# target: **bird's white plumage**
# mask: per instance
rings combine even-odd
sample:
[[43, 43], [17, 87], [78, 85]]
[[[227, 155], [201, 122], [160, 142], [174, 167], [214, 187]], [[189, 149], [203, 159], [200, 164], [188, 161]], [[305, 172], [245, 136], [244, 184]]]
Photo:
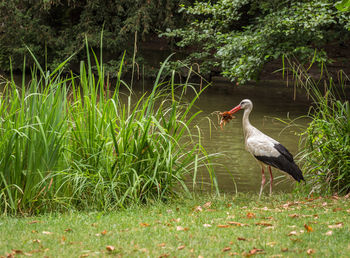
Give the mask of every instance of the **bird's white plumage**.
[[246, 148], [252, 155], [257, 156], [261, 156], [276, 157], [280, 156], [280, 154], [278, 150], [274, 147], [275, 144], [266, 137], [260, 137], [256, 135], [248, 138], [247, 137], [246, 144]]

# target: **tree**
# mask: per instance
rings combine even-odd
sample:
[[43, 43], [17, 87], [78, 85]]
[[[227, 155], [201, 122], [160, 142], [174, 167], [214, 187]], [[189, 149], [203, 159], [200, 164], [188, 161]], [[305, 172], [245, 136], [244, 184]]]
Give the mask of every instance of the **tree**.
[[186, 27], [166, 31], [163, 35], [177, 40], [177, 46], [181, 48], [190, 48], [194, 50], [185, 61], [189, 63], [201, 63], [201, 72], [208, 73], [220, 67], [222, 74], [232, 80], [243, 82], [247, 80], [257, 80], [263, 65], [286, 54], [292, 54], [297, 57], [303, 62], [309, 62], [313, 57], [316, 62], [330, 61], [323, 46], [330, 42], [343, 42], [349, 38], [350, 17], [349, 12], [340, 12], [335, 7], [335, 1], [328, 0], [294, 1], [266, 0], [259, 1], [255, 0], [219, 0], [197, 2], [192, 6], [182, 5], [181, 11], [192, 18], [190, 24]]
[[[90, 47], [97, 49], [100, 45], [100, 33], [104, 27], [103, 47], [111, 69], [115, 71], [115, 67], [120, 63], [118, 59], [126, 49], [130, 59], [134, 50], [135, 33], [139, 34], [136, 38], [138, 43], [146, 39], [150, 35], [174, 26], [183, 14], [178, 14], [176, 11], [180, 3], [187, 3], [186, 0], [136, 0], [132, 1], [126, 0], [105, 0], [101, 1], [97, 0], [54, 0], [26, 1], [10, 0], [0, 2], [0, 69], [6, 70], [10, 69], [10, 57], [13, 69], [21, 69], [23, 64], [23, 56], [27, 54], [26, 45], [32, 50], [41, 63], [46, 63], [50, 66], [54, 67], [72, 54], [84, 47], [86, 36]], [[86, 51], [81, 51], [82, 55], [77, 55], [71, 60], [77, 62]]]

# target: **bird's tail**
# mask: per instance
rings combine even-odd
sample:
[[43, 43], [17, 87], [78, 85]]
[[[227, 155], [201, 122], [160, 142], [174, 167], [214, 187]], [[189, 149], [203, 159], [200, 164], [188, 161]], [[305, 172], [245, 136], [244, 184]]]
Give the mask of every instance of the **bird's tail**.
[[294, 163], [290, 163], [290, 166], [289, 166], [285, 169], [285, 173], [286, 172], [292, 176], [296, 181], [300, 182], [301, 180], [305, 181], [304, 177], [303, 176], [302, 172], [298, 166], [293, 162]]

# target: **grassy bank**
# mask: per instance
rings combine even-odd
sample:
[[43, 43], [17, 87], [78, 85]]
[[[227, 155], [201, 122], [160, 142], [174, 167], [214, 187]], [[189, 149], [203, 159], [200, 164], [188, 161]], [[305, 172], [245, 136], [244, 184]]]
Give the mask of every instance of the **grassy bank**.
[[253, 195], [238, 195], [219, 198], [203, 197], [192, 199], [178, 199], [167, 204], [157, 203], [143, 207], [137, 206], [119, 212], [105, 213], [80, 213], [50, 214], [34, 217], [19, 218], [6, 216], [1, 218], [0, 235], [0, 256], [12, 253], [24, 254], [36, 256], [62, 257], [107, 256], [129, 256], [172, 257], [218, 257], [222, 256], [260, 254], [268, 256], [312, 256], [345, 257], [350, 253], [349, 237], [350, 239], [349, 223], [350, 201], [345, 197], [328, 197], [309, 199], [287, 195], [278, 195], [259, 199]]

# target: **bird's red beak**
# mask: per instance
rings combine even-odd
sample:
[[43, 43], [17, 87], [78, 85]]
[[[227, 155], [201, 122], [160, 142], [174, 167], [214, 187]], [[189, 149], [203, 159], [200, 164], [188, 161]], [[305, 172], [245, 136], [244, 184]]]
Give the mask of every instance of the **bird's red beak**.
[[239, 105], [237, 105], [237, 106], [230, 110], [229, 113], [232, 114], [236, 113], [237, 111], [241, 110], [241, 106]]

